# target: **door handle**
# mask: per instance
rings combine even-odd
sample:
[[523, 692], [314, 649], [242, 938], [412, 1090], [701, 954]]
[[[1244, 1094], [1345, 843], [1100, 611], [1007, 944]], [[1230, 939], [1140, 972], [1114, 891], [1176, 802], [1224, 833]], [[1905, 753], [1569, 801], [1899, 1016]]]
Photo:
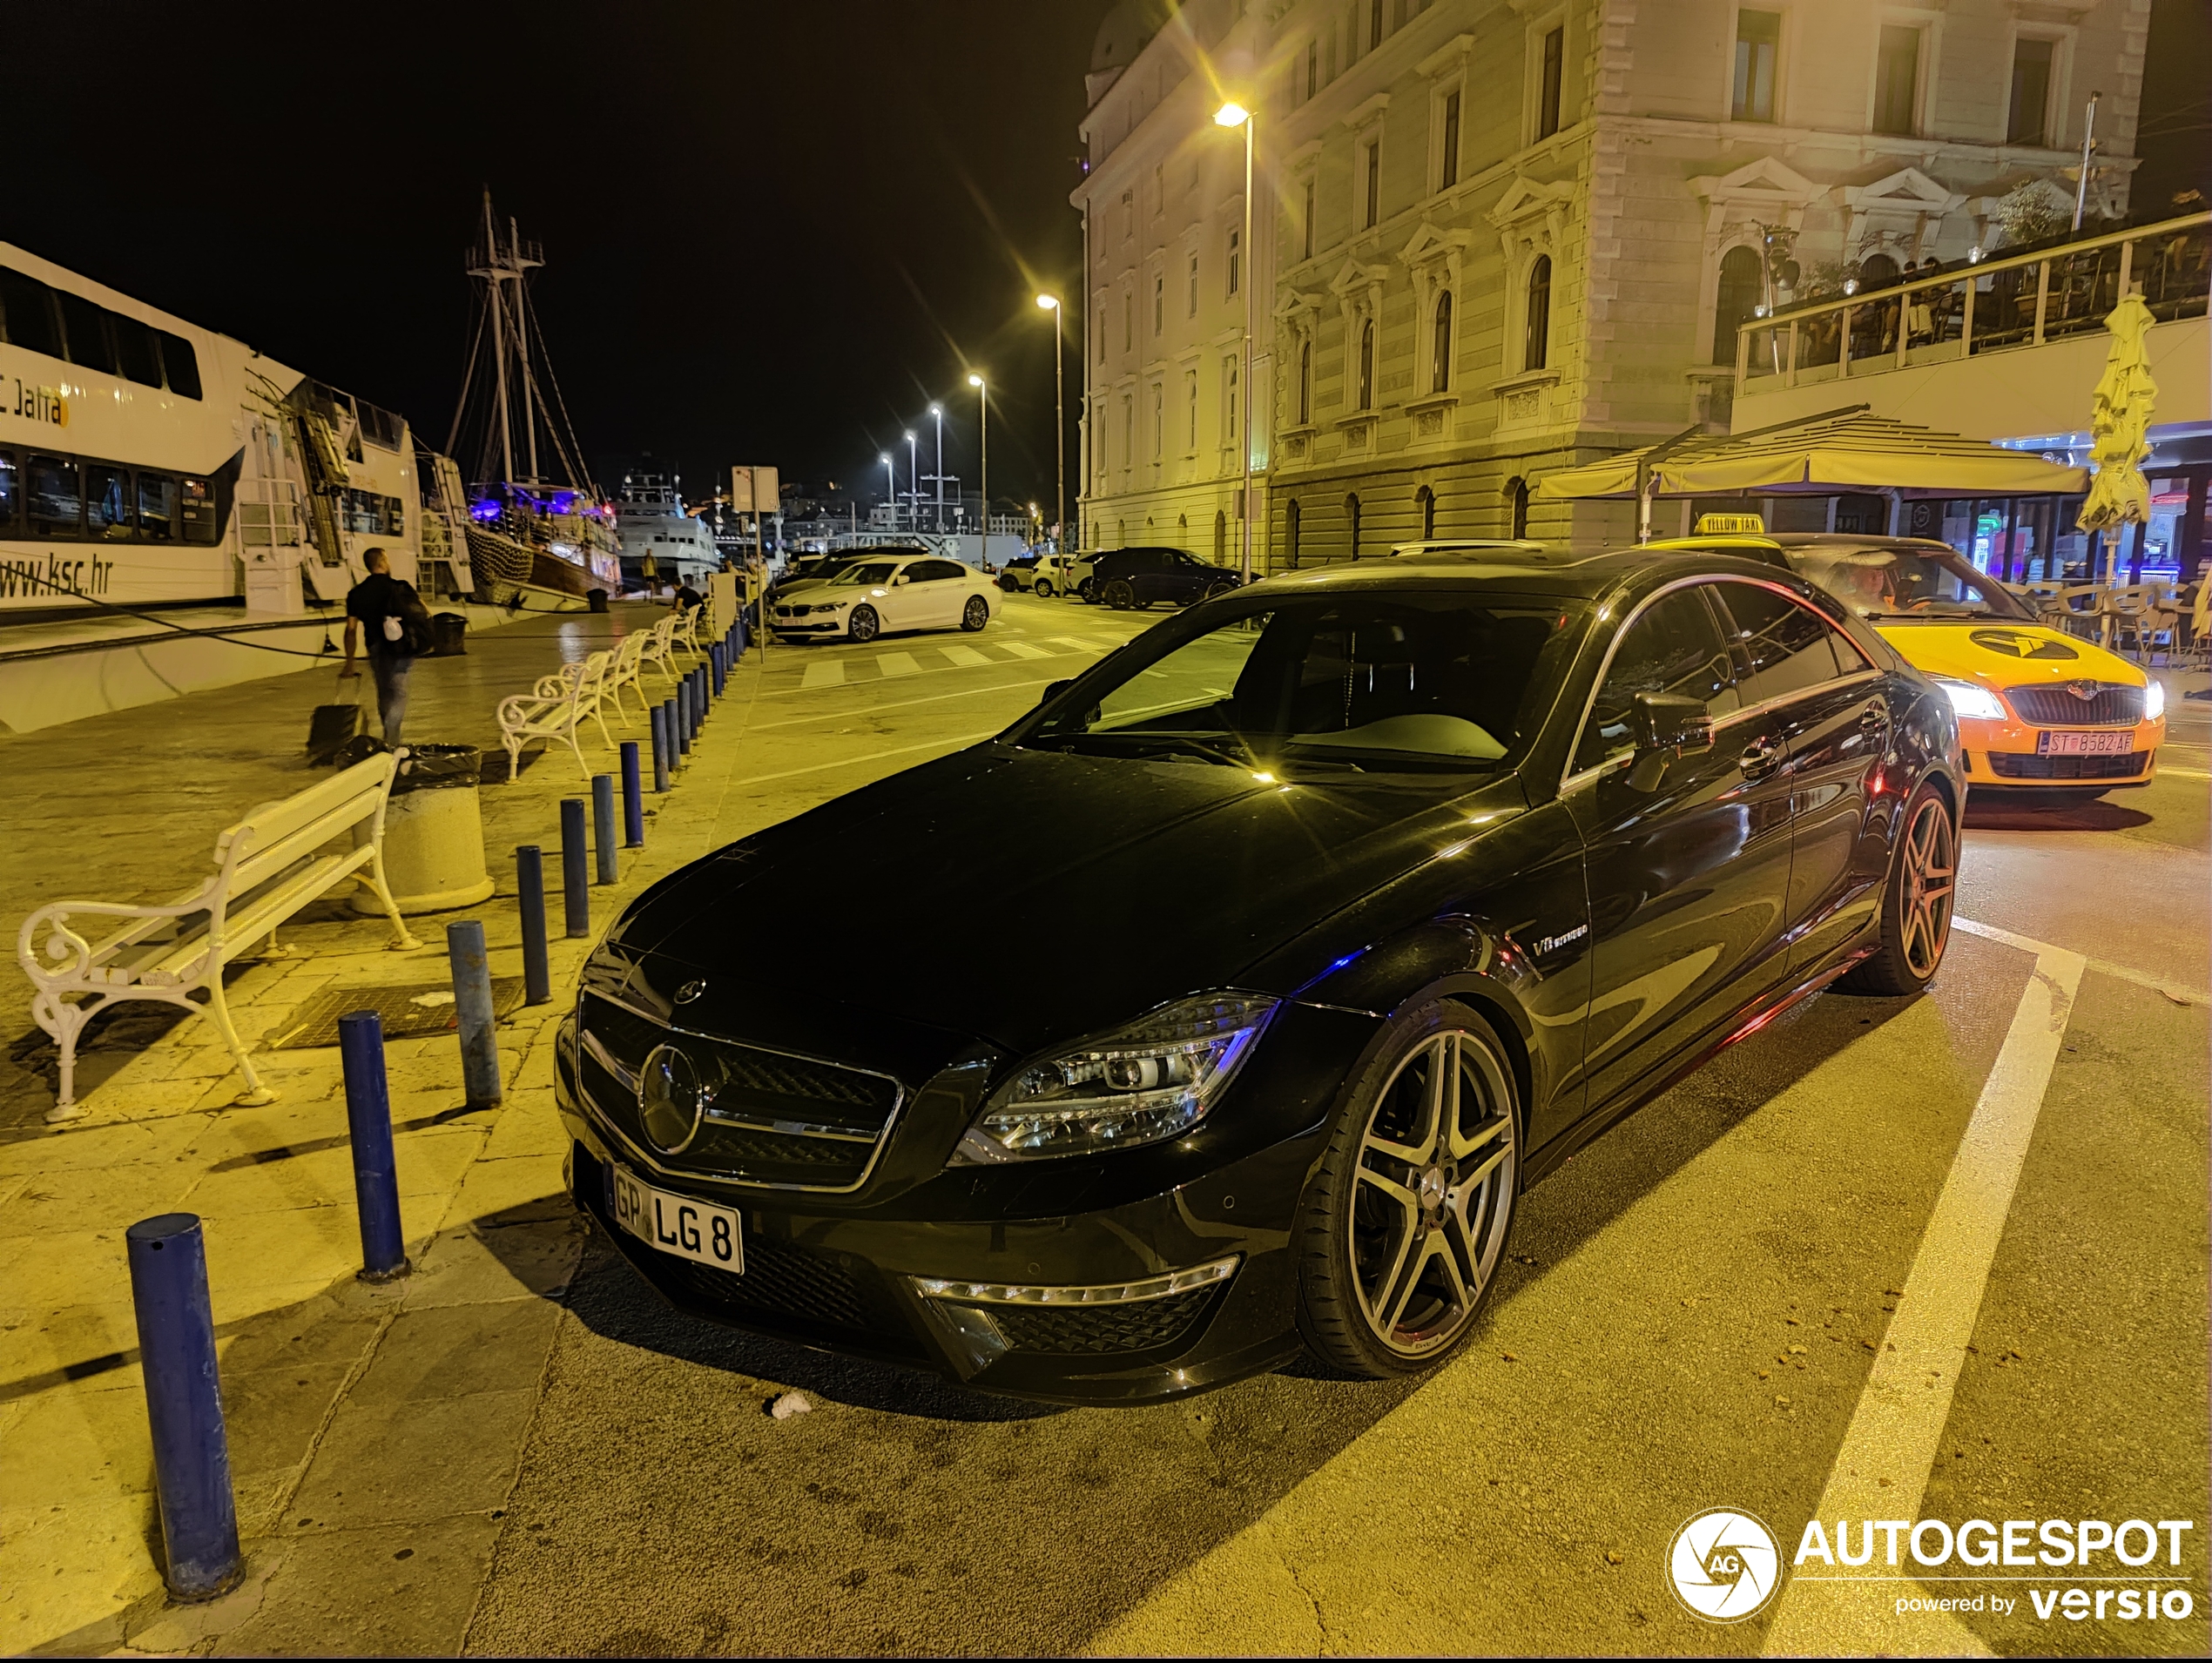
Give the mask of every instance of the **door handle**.
[[1760, 739], [1749, 742], [1740, 753], [1739, 768], [1745, 780], [1756, 780], [1766, 777], [1779, 768], [1784, 758], [1784, 749], [1778, 741]]

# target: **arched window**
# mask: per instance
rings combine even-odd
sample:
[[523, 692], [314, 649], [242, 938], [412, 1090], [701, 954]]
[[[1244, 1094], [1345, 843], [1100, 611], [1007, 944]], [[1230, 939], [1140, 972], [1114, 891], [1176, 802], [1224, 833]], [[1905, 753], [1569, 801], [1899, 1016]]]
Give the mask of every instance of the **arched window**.
[[1552, 265], [1549, 255], [1541, 255], [1532, 265], [1527, 280], [1523, 371], [1527, 372], [1547, 368]]
[[1900, 274], [1898, 264], [1889, 254], [1878, 252], [1863, 259], [1859, 271], [1859, 287], [1861, 292], [1885, 288], [1897, 283]]
[[1527, 536], [1529, 489], [1525, 478], [1516, 477], [1508, 481], [1507, 494], [1509, 510], [1509, 535], [1516, 540]]
[[1375, 357], [1375, 324], [1372, 319], [1362, 324], [1358, 358], [1358, 401], [1356, 407], [1362, 410], [1372, 409], [1373, 402]]
[[1213, 537], [1213, 559], [1216, 565], [1224, 565], [1227, 550], [1227, 523], [1224, 511], [1217, 509], [1214, 519]]
[[1298, 371], [1297, 419], [1299, 425], [1306, 425], [1311, 420], [1312, 366], [1312, 342], [1308, 340], [1301, 342]]
[[1435, 494], [1430, 487], [1424, 485], [1417, 490], [1415, 499], [1421, 526], [1420, 535], [1424, 540], [1434, 538], [1435, 534]]
[[1432, 391], [1440, 394], [1449, 390], [1453, 346], [1453, 296], [1448, 290], [1440, 294], [1435, 306], [1433, 352]]
[[1710, 362], [1718, 365], [1733, 365], [1737, 362], [1739, 326], [1752, 318], [1763, 295], [1762, 261], [1758, 252], [1751, 248], [1739, 246], [1724, 254], [1719, 270]]
[[1287, 568], [1296, 570], [1299, 562], [1302, 514], [1299, 502], [1294, 499], [1285, 502], [1285, 542]]
[[1345, 499], [1345, 509], [1349, 529], [1351, 559], [1356, 561], [1359, 558], [1361, 524], [1361, 507], [1359, 496], [1355, 494], [1349, 494]]

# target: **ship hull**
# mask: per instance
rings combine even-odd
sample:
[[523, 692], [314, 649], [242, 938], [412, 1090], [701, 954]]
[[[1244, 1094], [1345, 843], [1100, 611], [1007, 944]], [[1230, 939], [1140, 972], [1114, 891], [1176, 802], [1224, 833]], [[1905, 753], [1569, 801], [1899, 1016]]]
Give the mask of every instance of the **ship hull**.
[[479, 601], [505, 609], [540, 611], [580, 611], [589, 609], [590, 592], [610, 587], [589, 569], [543, 549], [533, 549], [499, 534], [472, 525], [466, 530], [471, 571]]

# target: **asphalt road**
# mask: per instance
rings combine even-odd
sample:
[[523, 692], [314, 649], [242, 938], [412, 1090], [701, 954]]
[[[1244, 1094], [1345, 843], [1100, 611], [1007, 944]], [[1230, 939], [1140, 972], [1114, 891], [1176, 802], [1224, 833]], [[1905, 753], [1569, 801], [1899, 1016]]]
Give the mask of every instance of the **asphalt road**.
[[[2205, 1652], [2208, 856], [2207, 705], [2178, 701], [2165, 778], [2065, 813], [1974, 805], [1962, 862], [1960, 932], [1930, 995], [1896, 1002], [1828, 993], [1740, 1045], [1584, 1153], [1527, 1195], [1499, 1294], [1471, 1348], [1419, 1385], [1348, 1383], [1297, 1367], [1172, 1406], [1124, 1411], [1040, 1410], [740, 1336], [672, 1315], [597, 1241], [573, 1287], [467, 1646], [485, 1653], [1724, 1652], [1800, 1649]], [[772, 649], [747, 733], [762, 758], [713, 833], [726, 837], [1003, 724], [1055, 680], [1150, 620], [1021, 599], [985, 634]], [[1898, 1512], [1853, 1505], [1852, 1518], [2195, 1520], [2176, 1565], [2033, 1567], [2009, 1582], [1941, 1583], [1907, 1559], [1885, 1580], [1785, 1592], [1748, 1621], [1723, 1627], [1689, 1616], [1668, 1578], [1669, 1545], [1691, 1515], [1723, 1505], [1757, 1514], [1791, 1558], [1824, 1501], [1895, 1484]], [[1912, 1300], [1965, 1298], [1948, 1414], [1915, 1408], [1929, 1382], [1868, 1384]], [[2017, 1183], [1983, 1194], [1952, 1176], [2005, 1104], [2025, 1108]], [[2073, 1586], [2188, 1593], [2190, 1615], [2123, 1622], [2116, 1601], [2038, 1617], [2033, 1599]], [[1865, 1439], [1885, 1392], [1924, 1421], [1925, 1453], [1888, 1478]], [[2012, 1090], [1992, 1070], [2028, 1046], [2054, 975], [2078, 987], [2042, 1071]], [[1938, 1215], [1978, 1219], [1994, 1247], [1961, 1289], [1936, 1245]], [[1049, 918], [1000, 921], [1045, 970], [1060, 951]], [[1903, 1599], [1965, 1596], [1983, 1606], [1938, 1617], [1898, 1615]], [[778, 1421], [765, 1405], [797, 1387], [813, 1411]]]

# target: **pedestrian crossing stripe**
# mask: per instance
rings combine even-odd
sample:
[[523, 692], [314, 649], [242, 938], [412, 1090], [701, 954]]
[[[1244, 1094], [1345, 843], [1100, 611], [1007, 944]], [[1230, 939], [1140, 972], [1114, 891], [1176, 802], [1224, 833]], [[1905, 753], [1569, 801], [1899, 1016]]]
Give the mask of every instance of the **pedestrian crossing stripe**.
[[1002, 641], [994, 643], [1002, 650], [1015, 654], [1021, 657], [1032, 659], [1049, 657], [1056, 655], [1045, 649], [1030, 645], [1025, 642]]
[[938, 648], [942, 656], [956, 666], [971, 667], [988, 665], [996, 662], [983, 654], [966, 646], [954, 644]]
[[1082, 650], [1101, 651], [1108, 650], [1123, 643], [1119, 642], [1074, 636], [1058, 636], [1047, 638]]
[[801, 682], [803, 690], [841, 685], [845, 680], [845, 665], [842, 660], [826, 660], [807, 663]]
[[911, 654], [904, 652], [892, 652], [877, 655], [876, 661], [882, 677], [890, 677], [919, 674], [922, 667]]

